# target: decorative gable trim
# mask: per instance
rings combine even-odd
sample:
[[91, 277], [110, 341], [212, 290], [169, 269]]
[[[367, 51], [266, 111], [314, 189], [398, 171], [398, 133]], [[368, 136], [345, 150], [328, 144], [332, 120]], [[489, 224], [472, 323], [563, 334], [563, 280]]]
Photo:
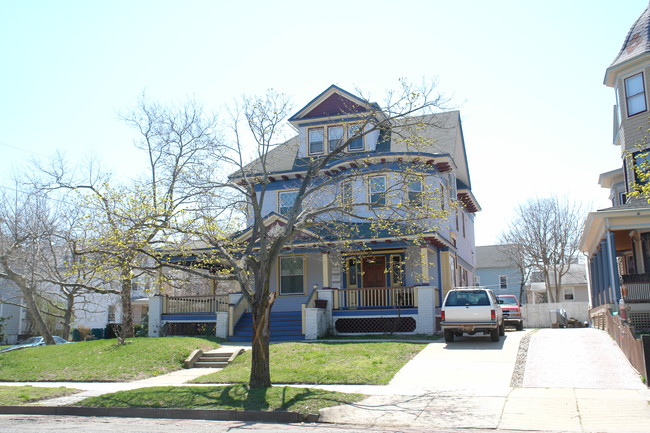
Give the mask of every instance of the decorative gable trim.
[[322, 102], [311, 110], [303, 115], [302, 119], [318, 117], [325, 117], [364, 112], [368, 111], [367, 108], [348, 99], [337, 93], [333, 93]]
[[[264, 226], [268, 229], [272, 229], [273, 226], [278, 226], [283, 227], [288, 223], [288, 219], [286, 217], [275, 212], [271, 212], [264, 218], [263, 222]], [[247, 241], [252, 237], [253, 227], [251, 226], [238, 234], [234, 239], [238, 242], [242, 242]], [[300, 239], [311, 239], [316, 237], [314, 233], [307, 230], [301, 230], [297, 238]]]
[[290, 118], [289, 122], [295, 126], [302, 124], [306, 121], [313, 121], [320, 118], [327, 118], [344, 117], [361, 113], [367, 113], [373, 111], [380, 114], [380, 108], [377, 104], [371, 103], [348, 92], [335, 85], [331, 85], [330, 87], [320, 94]]

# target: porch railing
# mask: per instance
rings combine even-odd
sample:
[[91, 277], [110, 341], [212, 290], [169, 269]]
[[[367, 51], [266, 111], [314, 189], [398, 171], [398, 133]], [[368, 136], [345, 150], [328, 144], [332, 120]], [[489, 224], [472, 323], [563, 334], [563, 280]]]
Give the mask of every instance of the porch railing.
[[339, 309], [360, 309], [383, 308], [406, 308], [417, 307], [417, 289], [413, 286], [408, 287], [390, 287], [370, 288], [348, 289], [338, 289], [335, 294], [337, 302], [335, 306]]
[[234, 330], [235, 326], [239, 321], [241, 317], [248, 309], [249, 305], [244, 296], [241, 296], [238, 301], [234, 304], [230, 304], [227, 310], [225, 310], [229, 312], [228, 317], [228, 335], [230, 336], [234, 335]]
[[624, 283], [624, 286], [627, 290], [627, 294], [624, 298], [626, 302], [632, 303], [639, 302], [650, 302], [650, 283], [646, 282], [644, 283]]
[[166, 296], [163, 303], [163, 313], [166, 314], [193, 313], [205, 313], [221, 311], [228, 311], [228, 295], [210, 295], [208, 296], [184, 296], [180, 297], [172, 296]]

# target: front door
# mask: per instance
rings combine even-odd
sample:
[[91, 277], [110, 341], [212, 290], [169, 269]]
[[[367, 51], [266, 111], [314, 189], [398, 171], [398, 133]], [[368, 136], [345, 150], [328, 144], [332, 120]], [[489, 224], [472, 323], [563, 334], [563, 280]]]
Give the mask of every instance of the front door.
[[362, 267], [363, 275], [362, 282], [364, 288], [377, 287], [386, 287], [386, 269], [385, 256], [376, 256], [372, 257], [363, 257]]

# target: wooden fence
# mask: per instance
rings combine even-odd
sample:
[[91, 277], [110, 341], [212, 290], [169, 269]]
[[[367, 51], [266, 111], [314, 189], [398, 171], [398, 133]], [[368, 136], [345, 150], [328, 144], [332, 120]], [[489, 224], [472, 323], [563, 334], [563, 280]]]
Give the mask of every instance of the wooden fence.
[[603, 305], [590, 310], [590, 314], [593, 327], [607, 331], [620, 348], [630, 363], [646, 381], [646, 385], [648, 385], [648, 377], [647, 375], [650, 370], [650, 339], [645, 336], [640, 339], [636, 338], [632, 328], [618, 316], [612, 315], [610, 310], [607, 305]]

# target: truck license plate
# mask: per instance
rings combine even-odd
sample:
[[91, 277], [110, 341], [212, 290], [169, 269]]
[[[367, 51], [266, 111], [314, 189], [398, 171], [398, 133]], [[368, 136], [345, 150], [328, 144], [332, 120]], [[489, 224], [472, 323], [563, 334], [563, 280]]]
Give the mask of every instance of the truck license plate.
[[463, 325], [463, 330], [466, 331], [472, 331], [474, 327], [471, 325], [465, 325], [464, 327]]

